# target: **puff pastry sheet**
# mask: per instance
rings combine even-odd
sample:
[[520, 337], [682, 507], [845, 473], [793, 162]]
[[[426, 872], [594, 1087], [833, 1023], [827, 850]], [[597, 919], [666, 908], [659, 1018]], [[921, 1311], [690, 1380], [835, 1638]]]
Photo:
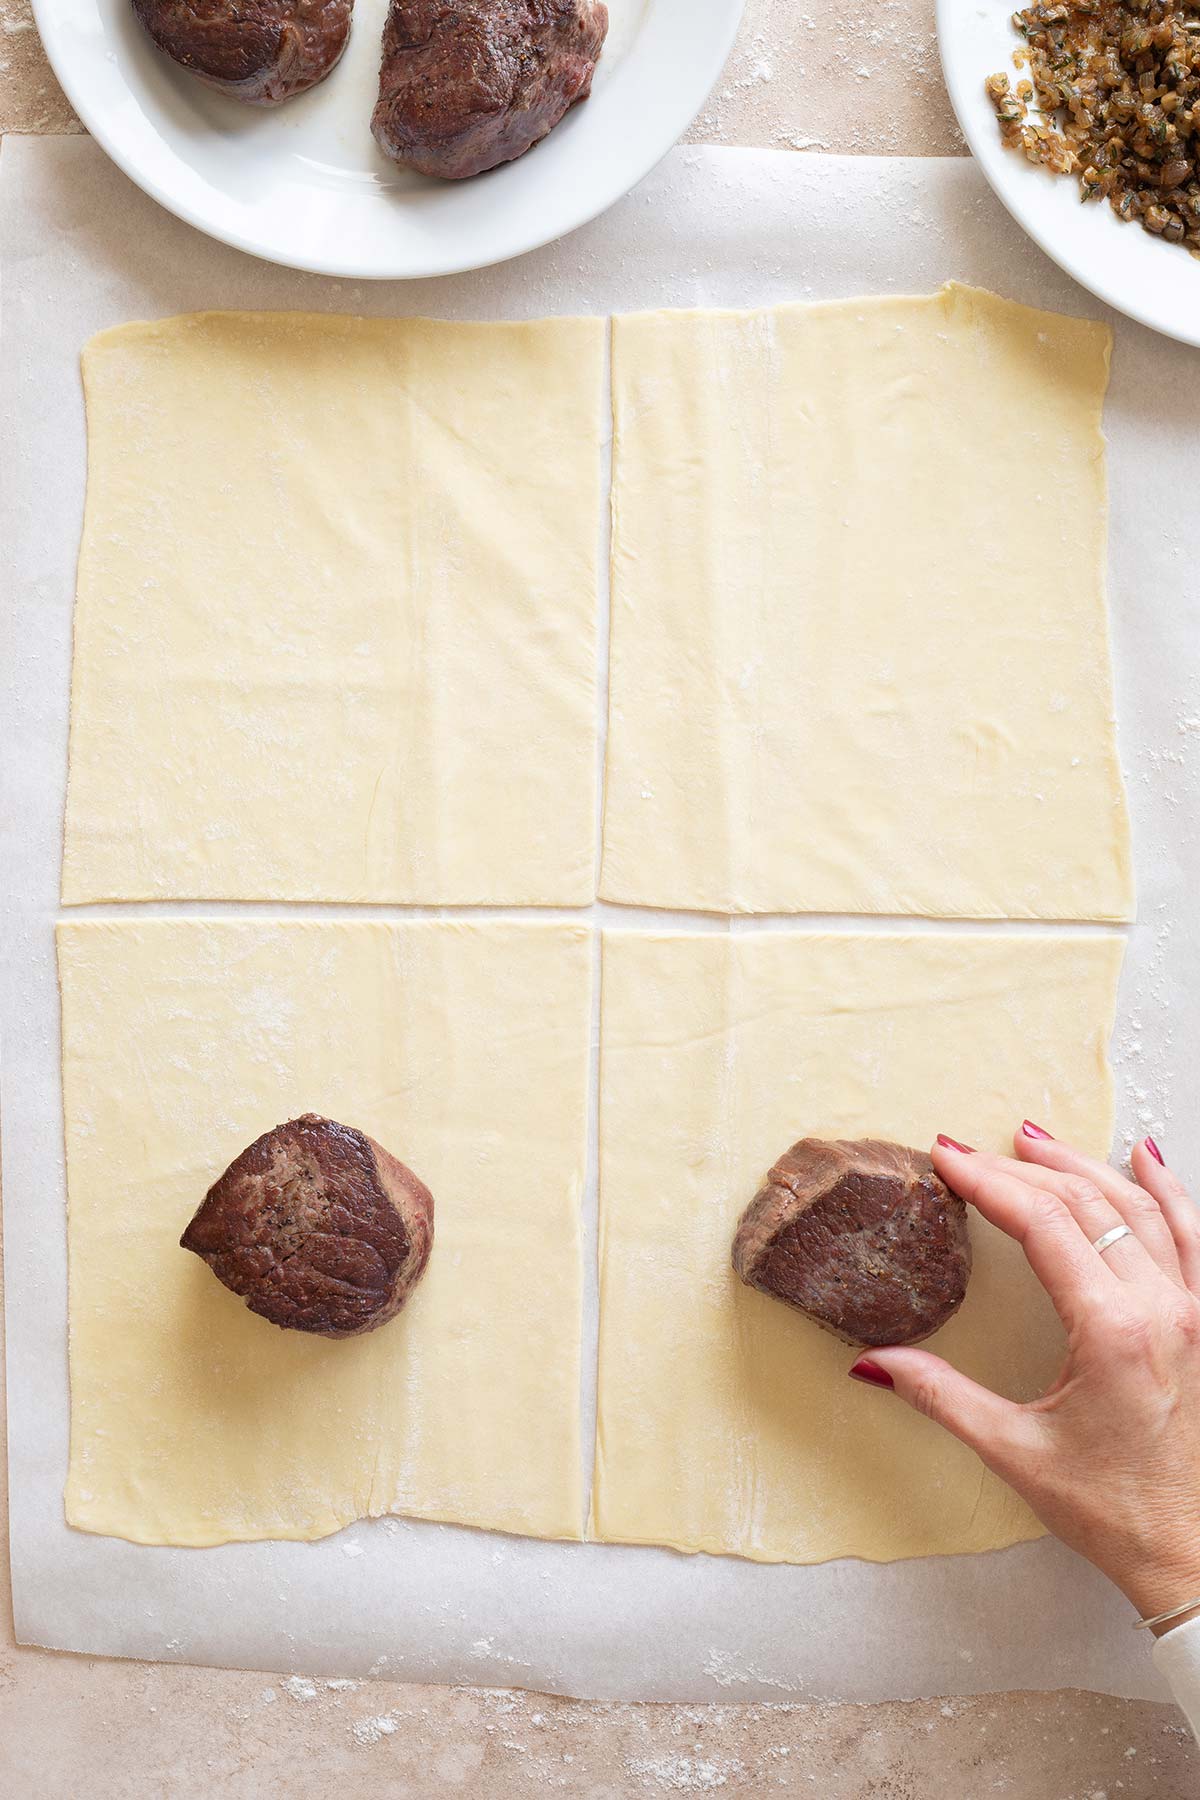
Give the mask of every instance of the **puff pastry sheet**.
[[745, 312], [664, 312], [617, 318], [614, 325], [615, 466], [610, 730], [602, 894], [611, 901], [714, 911], [1125, 920], [1133, 913], [1128, 824], [1116, 749], [1105, 599], [1106, 489], [1101, 419], [1110, 345], [1108, 329], [952, 286], [929, 298], [871, 299]]
[[[921, 1147], [943, 1130], [979, 1147], [1005, 1149], [1022, 1107], [1059, 1135], [1106, 1155], [1111, 1135], [1112, 1082], [1106, 1059], [1122, 953], [1120, 937], [1034, 934], [651, 935], [607, 932], [604, 944], [601, 1145], [601, 1329], [593, 1530], [599, 1538], [802, 1563], [854, 1556], [877, 1560], [992, 1549], [1041, 1534], [1033, 1515], [962, 1444], [908, 1407], [846, 1378], [854, 1352], [796, 1312], [738, 1282], [729, 1264], [735, 1219], [780, 1151], [800, 1136], [880, 1136]], [[1041, 1391], [1061, 1361], [1062, 1332], [1018, 1247], [972, 1215], [975, 1266], [964, 1307], [929, 1346], [998, 1390], [1026, 1399]]]
[[[584, 927], [546, 924], [122, 921], [60, 925], [69, 1201], [71, 1448], [66, 1508], [71, 1525], [147, 1543], [202, 1545], [249, 1538], [319, 1538], [360, 1517], [395, 1512], [550, 1538], [579, 1537], [582, 1527], [579, 1409], [581, 1273], [580, 1206], [584, 1172], [591, 953]], [[311, 1109], [366, 1130], [418, 1171], [436, 1196], [435, 1248], [425, 1275], [400, 1316], [367, 1336], [338, 1342], [277, 1329], [248, 1311], [177, 1238], [212, 1180], [261, 1131]]]
[[84, 355], [90, 469], [77, 595], [63, 901], [171, 898], [583, 906], [594, 898], [595, 641], [604, 323], [597, 318], [482, 324], [287, 314], [207, 313], [120, 327], [93, 338]]

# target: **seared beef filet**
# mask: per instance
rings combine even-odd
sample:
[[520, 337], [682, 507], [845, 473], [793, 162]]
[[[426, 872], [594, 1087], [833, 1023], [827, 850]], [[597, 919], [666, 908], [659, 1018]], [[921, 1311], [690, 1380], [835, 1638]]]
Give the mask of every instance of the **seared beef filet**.
[[608, 8], [597, 0], [392, 0], [384, 32], [379, 94], [372, 121], [373, 134], [387, 155], [420, 173], [450, 179], [467, 178], [519, 157], [544, 137], [575, 103], [586, 98], [608, 29]]
[[386, 1322], [401, 1308], [425, 1269], [433, 1238], [433, 1198], [417, 1176], [361, 1132], [310, 1113], [266, 1133], [240, 1154], [210, 1190], [179, 1242], [202, 1258], [218, 1278], [254, 1311], [278, 1326], [339, 1338], [361, 1334]]
[[740, 1219], [733, 1244], [733, 1267], [744, 1282], [793, 1306], [848, 1343], [859, 1346], [903, 1345], [921, 1341], [943, 1326], [963, 1301], [972, 1264], [965, 1204], [943, 1184], [925, 1153], [878, 1140], [831, 1142], [804, 1138], [783, 1154]]
[[353, 0], [133, 0], [134, 11], [158, 48], [207, 85], [254, 105], [273, 106], [321, 82], [340, 59], [349, 35]]

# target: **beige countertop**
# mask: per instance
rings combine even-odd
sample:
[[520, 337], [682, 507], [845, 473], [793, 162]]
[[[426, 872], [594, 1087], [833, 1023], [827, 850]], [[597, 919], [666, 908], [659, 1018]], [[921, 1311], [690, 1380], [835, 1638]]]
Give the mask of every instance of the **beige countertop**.
[[[105, 1661], [15, 1648], [6, 1591], [0, 1595], [0, 1791], [17, 1800], [169, 1800], [270, 1794], [274, 1800], [321, 1800], [351, 1780], [393, 1800], [461, 1792], [477, 1800], [511, 1800], [552, 1792], [593, 1800], [694, 1793], [811, 1795], [819, 1800], [985, 1800], [1181, 1800], [1200, 1792], [1200, 1756], [1175, 1709], [1070, 1692], [871, 1706], [608, 1706], [559, 1701], [527, 1694], [366, 1683], [309, 1682], [292, 1670], [275, 1675]], [[742, 32], [723, 78], [691, 135], [699, 141], [849, 153], [954, 154], [962, 149], [940, 80], [929, 0], [748, 0]], [[81, 129], [45, 63], [25, 0], [0, 0], [0, 132], [63, 133]]]

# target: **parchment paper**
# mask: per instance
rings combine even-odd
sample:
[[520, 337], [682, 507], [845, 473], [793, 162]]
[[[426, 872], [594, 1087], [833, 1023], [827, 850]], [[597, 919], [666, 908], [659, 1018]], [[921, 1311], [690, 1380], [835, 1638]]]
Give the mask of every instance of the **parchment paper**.
[[[387, 287], [297, 276], [210, 243], [144, 199], [87, 140], [8, 139], [0, 157], [0, 242], [3, 246], [4, 602], [4, 869], [10, 896], [0, 980], [4, 1049], [4, 1175], [13, 1585], [19, 1639], [78, 1651], [345, 1675], [526, 1686], [598, 1699], [871, 1699], [1075, 1685], [1134, 1696], [1163, 1694], [1125, 1602], [1097, 1575], [1050, 1541], [984, 1557], [791, 1569], [627, 1547], [552, 1545], [399, 1520], [363, 1523], [317, 1545], [258, 1544], [199, 1551], [146, 1548], [69, 1531], [61, 1518], [67, 1439], [64, 1190], [53, 943], [66, 754], [71, 609], [86, 460], [77, 352], [94, 330], [126, 320], [204, 307], [269, 307], [484, 317], [920, 291], [956, 277], [1032, 303], [1096, 317], [1106, 312], [1028, 244], [968, 162], [821, 158], [734, 150], [680, 150], [609, 216], [549, 250], [473, 276]], [[1200, 489], [1200, 357], [1111, 315], [1117, 342], [1107, 415], [1113, 502], [1111, 582], [1121, 739], [1134, 812], [1141, 918], [1131, 937], [1115, 1051], [1122, 1140], [1153, 1129], [1177, 1167], [1200, 1179], [1200, 1123], [1189, 1105], [1200, 1055], [1200, 976], [1192, 918], [1200, 874], [1195, 818], [1200, 768], [1200, 639], [1194, 527]], [[1022, 570], [1018, 520], [1013, 523], [1014, 578], [1036, 581], [1054, 607], [1053, 570]]]

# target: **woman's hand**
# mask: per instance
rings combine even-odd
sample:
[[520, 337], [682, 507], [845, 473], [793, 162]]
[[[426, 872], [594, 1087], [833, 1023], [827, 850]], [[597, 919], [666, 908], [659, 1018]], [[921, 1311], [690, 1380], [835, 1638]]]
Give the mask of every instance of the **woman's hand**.
[[[1032, 1403], [1018, 1404], [994, 1394], [920, 1348], [872, 1350], [851, 1373], [886, 1386], [960, 1438], [1024, 1498], [1047, 1528], [1109, 1576], [1146, 1618], [1200, 1597], [1200, 1212], [1147, 1138], [1133, 1153], [1133, 1182], [1027, 1124], [1015, 1135], [1016, 1158], [976, 1154], [941, 1138], [932, 1155], [946, 1184], [1020, 1244], [1067, 1330], [1066, 1363], [1047, 1393]], [[1123, 1223], [1133, 1232], [1099, 1254], [1094, 1240]]]

